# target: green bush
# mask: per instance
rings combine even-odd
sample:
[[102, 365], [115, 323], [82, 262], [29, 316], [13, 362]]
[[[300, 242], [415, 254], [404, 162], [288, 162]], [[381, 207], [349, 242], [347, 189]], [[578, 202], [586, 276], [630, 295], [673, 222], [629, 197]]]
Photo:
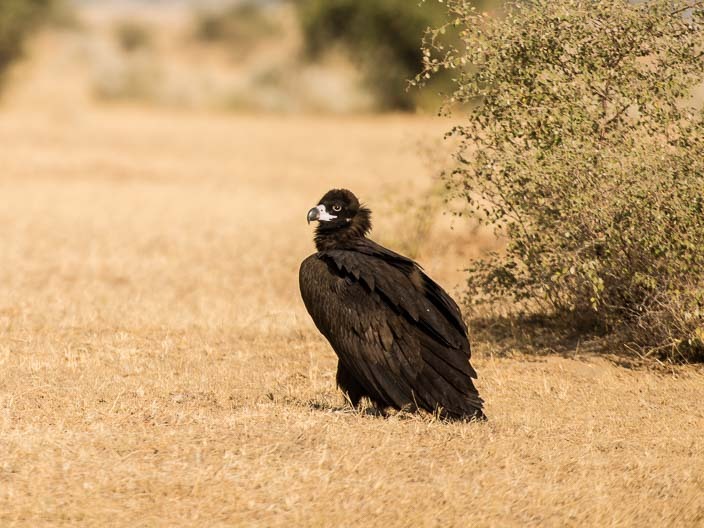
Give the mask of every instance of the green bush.
[[467, 0], [447, 0], [451, 23], [462, 32], [458, 46], [441, 48], [436, 45], [439, 30], [427, 36], [425, 72], [417, 81], [446, 69], [455, 75], [455, 92], [448, 100], [448, 112], [455, 103], [476, 102], [468, 119], [451, 132], [461, 140], [456, 170], [445, 176], [449, 194], [464, 199], [471, 210], [506, 236], [507, 250], [472, 264], [469, 276], [469, 297], [473, 303], [509, 298], [524, 311], [553, 315], [579, 329], [596, 329], [621, 338], [645, 352], [673, 359], [704, 360], [704, 115], [690, 103], [691, 90], [704, 80], [704, 7], [700, 1], [656, 0], [635, 3], [627, 0], [508, 1], [500, 18], [478, 13]]
[[11, 62], [21, 54], [23, 45], [27, 36], [52, 6], [52, 0], [3, 0], [0, 9], [0, 76]]
[[130, 53], [143, 49], [149, 48], [152, 44], [152, 29], [145, 24], [137, 20], [127, 19], [120, 21], [115, 27], [114, 32], [118, 44], [123, 51]]
[[281, 29], [273, 18], [268, 16], [265, 9], [257, 2], [251, 0], [228, 6], [224, 9], [200, 11], [196, 13], [194, 33], [197, 39], [205, 42], [225, 44], [239, 51], [260, 39], [278, 34]]
[[423, 61], [420, 43], [425, 32], [429, 27], [441, 25], [447, 19], [443, 5], [432, 3], [420, 3], [415, 0], [300, 0], [298, 4], [299, 17], [308, 54], [314, 58], [319, 56], [336, 45], [342, 45], [365, 71], [369, 86], [383, 108], [410, 109], [414, 107], [414, 93], [407, 91], [407, 80], [412, 78], [422, 69]]

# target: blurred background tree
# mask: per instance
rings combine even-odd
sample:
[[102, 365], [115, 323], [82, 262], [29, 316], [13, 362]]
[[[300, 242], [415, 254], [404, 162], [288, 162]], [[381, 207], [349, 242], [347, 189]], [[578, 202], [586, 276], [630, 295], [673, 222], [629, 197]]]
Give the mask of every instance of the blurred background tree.
[[250, 45], [256, 41], [279, 34], [281, 30], [276, 20], [267, 14], [265, 5], [254, 0], [245, 0], [238, 3], [226, 5], [223, 9], [203, 9], [196, 12], [195, 29], [195, 36], [203, 41], [228, 45], [234, 48]]
[[53, 0], [2, 0], [0, 7], [0, 78], [4, 73], [7, 66], [21, 54], [26, 38], [51, 11], [54, 6]]
[[[364, 71], [368, 87], [374, 94], [380, 108], [406, 110], [414, 109], [419, 103], [419, 98], [449, 86], [449, 75], [437, 75], [423, 93], [407, 90], [407, 81], [412, 78], [422, 69], [423, 59], [420, 42], [427, 29], [443, 25], [447, 18], [447, 9], [439, 2], [420, 2], [416, 0], [297, 0], [298, 11], [307, 54], [313, 59], [318, 58], [336, 47], [341, 47]], [[471, 4], [482, 9], [497, 4], [497, 1], [477, 0]], [[443, 39], [451, 41], [455, 36], [451, 30]]]
[[279, 44], [286, 40], [286, 31], [292, 25], [281, 20], [283, 13], [281, 8], [291, 7], [279, 2], [255, 0], [241, 0], [234, 3], [230, 2], [220, 6], [200, 7], [194, 12], [193, 37], [203, 44], [223, 49], [235, 61], [242, 62], [268, 44]]
[[[27, 36], [40, 21], [54, 18], [55, 5], [63, 2], [73, 8], [84, 27], [74, 27], [73, 36], [83, 40], [84, 58], [94, 85], [91, 93], [104, 101], [130, 100], [156, 104], [292, 112], [350, 112], [427, 110], [435, 112], [441, 104], [441, 94], [451, 90], [451, 74], [439, 72], [424, 90], [408, 90], [408, 83], [423, 67], [421, 43], [427, 28], [445, 23], [445, 9], [437, 2], [414, 0], [215, 0], [197, 3], [185, 0], [129, 0], [7, 0], [0, 11], [0, 68], [18, 55]], [[472, 0], [472, 5], [488, 10], [501, 3], [497, 0]], [[459, 36], [451, 30], [443, 37], [450, 43]]]

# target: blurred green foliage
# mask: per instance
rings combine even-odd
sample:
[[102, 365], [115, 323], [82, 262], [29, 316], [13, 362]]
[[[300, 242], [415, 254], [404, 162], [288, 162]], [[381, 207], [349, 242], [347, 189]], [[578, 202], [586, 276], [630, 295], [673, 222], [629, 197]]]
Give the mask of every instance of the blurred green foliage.
[[21, 54], [26, 37], [44, 17], [50, 14], [53, 4], [53, 0], [2, 0], [0, 4], [0, 77], [9, 64]]
[[[423, 59], [420, 43], [428, 27], [439, 27], [447, 18], [446, 8], [440, 3], [435, 1], [421, 2], [417, 0], [299, 0], [297, 4], [299, 17], [307, 52], [311, 58], [317, 58], [335, 46], [342, 46], [364, 70], [370, 90], [376, 95], [380, 107], [387, 109], [412, 109], [416, 104], [417, 92], [407, 90], [407, 80], [412, 78], [422, 69]], [[444, 79], [437, 79], [439, 85], [443, 84]], [[490, 2], [475, 2], [481, 4]]]
[[467, 0], [446, 0], [453, 24], [462, 31], [459, 44], [449, 49], [435, 38], [443, 31], [432, 33], [426, 40], [426, 70], [417, 80], [443, 70], [454, 72], [455, 89], [447, 104], [476, 102], [471, 114], [453, 132], [460, 142], [456, 167], [445, 179], [450, 196], [462, 198], [471, 210], [508, 240], [506, 251], [472, 263], [469, 280], [470, 304], [508, 298], [531, 313], [551, 315], [573, 329], [600, 330], [647, 354], [668, 358], [704, 361], [704, 111], [688, 103], [693, 89], [704, 81], [704, 5], [690, 0], [651, 0], [637, 3], [626, 0], [561, 0], [508, 1], [500, 18], [478, 13]]
[[201, 41], [224, 44], [228, 46], [235, 52], [244, 52], [243, 48], [263, 38], [278, 34], [280, 29], [274, 20], [266, 14], [266, 10], [260, 3], [250, 0], [227, 6], [225, 9], [205, 10], [197, 12], [195, 16], [195, 26], [194, 31], [195, 37]]
[[148, 25], [136, 20], [126, 19], [119, 22], [115, 28], [115, 37], [119, 45], [122, 50], [129, 53], [137, 51], [141, 49], [149, 48], [152, 44], [152, 36], [153, 30]]

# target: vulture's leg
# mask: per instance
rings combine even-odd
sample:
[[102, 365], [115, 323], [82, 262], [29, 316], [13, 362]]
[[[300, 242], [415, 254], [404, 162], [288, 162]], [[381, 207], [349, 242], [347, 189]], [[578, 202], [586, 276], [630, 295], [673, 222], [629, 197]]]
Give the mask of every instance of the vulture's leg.
[[358, 405], [360, 400], [365, 394], [364, 390], [353, 377], [349, 370], [346, 369], [341, 362], [338, 362], [338, 368], [336, 378], [337, 385], [347, 396], [352, 404], [356, 408]]

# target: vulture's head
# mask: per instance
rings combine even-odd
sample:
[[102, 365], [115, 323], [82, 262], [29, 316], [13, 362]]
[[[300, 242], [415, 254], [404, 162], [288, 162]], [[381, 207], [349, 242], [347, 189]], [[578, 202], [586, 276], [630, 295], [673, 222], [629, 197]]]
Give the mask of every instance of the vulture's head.
[[351, 191], [344, 189], [333, 189], [328, 192], [319, 200], [318, 205], [309, 210], [307, 216], [308, 222], [319, 221], [317, 231], [326, 233], [343, 232], [363, 236], [371, 229], [371, 211], [362, 205], [357, 198]]

